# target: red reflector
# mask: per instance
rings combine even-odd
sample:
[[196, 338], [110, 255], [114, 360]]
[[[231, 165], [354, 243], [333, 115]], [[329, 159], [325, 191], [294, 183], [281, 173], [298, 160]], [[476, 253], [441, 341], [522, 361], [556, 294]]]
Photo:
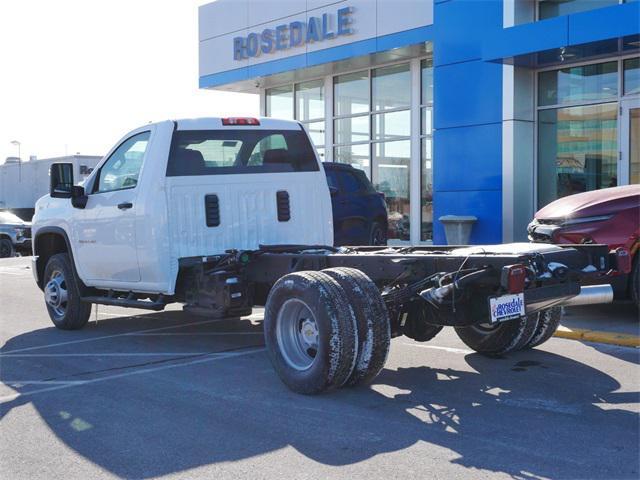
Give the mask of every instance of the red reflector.
[[227, 118], [222, 118], [222, 124], [225, 126], [243, 125], [241, 126], [249, 125], [254, 126], [258, 126], [261, 124], [257, 118], [243, 117], [229, 117]]
[[510, 294], [520, 293], [524, 292], [527, 275], [526, 266], [519, 264], [504, 266], [501, 273], [501, 284]]
[[631, 272], [632, 266], [632, 258], [629, 251], [623, 247], [619, 247], [614, 251], [616, 260], [616, 270], [623, 274], [627, 274]]

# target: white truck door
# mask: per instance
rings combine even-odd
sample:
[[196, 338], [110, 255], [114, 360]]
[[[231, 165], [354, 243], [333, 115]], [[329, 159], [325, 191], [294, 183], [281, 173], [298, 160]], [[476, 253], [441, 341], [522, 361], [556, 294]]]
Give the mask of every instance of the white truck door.
[[101, 166], [88, 193], [88, 199], [85, 209], [76, 211], [74, 222], [75, 258], [81, 277], [91, 285], [104, 286], [119, 282], [127, 283], [140, 281], [140, 272], [136, 244], [136, 199], [138, 188], [138, 180], [149, 141], [150, 131], [144, 131], [132, 135], [121, 143]]

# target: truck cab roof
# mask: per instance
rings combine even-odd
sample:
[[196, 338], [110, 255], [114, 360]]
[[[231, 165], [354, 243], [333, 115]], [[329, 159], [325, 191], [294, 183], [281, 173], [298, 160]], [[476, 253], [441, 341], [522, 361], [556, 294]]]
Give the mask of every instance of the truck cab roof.
[[175, 120], [178, 130], [207, 130], [230, 129], [252, 129], [275, 130], [300, 130], [302, 127], [299, 122], [290, 120], [285, 120], [263, 117], [206, 117], [202, 118], [182, 119]]

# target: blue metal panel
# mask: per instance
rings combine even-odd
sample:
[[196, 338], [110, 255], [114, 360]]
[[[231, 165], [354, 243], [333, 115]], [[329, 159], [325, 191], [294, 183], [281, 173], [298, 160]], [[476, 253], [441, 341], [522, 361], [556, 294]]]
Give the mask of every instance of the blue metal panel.
[[434, 48], [434, 65], [436, 66], [467, 61], [481, 58], [482, 39], [492, 30], [502, 30], [503, 23], [502, 0], [452, 0], [444, 3], [435, 3], [434, 8], [434, 25], [436, 33], [437, 44]]
[[479, 124], [502, 122], [502, 65], [477, 60], [434, 68], [434, 125], [436, 129]]
[[567, 46], [569, 41], [568, 32], [568, 16], [558, 17], [508, 28], [503, 30], [495, 31], [484, 39], [482, 56], [484, 61], [494, 61], [500, 59]]
[[339, 46], [307, 53], [307, 66], [313, 66], [322, 64], [346, 59], [363, 55], [371, 54], [376, 52], [376, 39], [372, 38]]
[[573, 15], [569, 15], [569, 45], [575, 45], [613, 38], [620, 38], [627, 35], [636, 34], [640, 32], [640, 3], [636, 2], [594, 10]]
[[434, 132], [434, 183], [436, 191], [497, 190], [502, 189], [502, 123], [466, 127], [439, 129]]
[[289, 71], [306, 67], [306, 54], [301, 54], [277, 60], [248, 66], [247, 72], [248, 78], [254, 78], [267, 75]]
[[378, 52], [381, 52], [409, 45], [419, 44], [433, 39], [434, 33], [434, 29], [432, 25], [413, 29], [377, 37], [376, 48]]
[[227, 84], [248, 79], [249, 78], [248, 71], [248, 66], [228, 71], [202, 76], [199, 79], [199, 87], [204, 88]]
[[[470, 241], [471, 244], [487, 244], [502, 243], [502, 192], [498, 190], [490, 190], [488, 191], [448, 192], [440, 192], [434, 202], [434, 219], [439, 218], [444, 215], [475, 215], [478, 219], [473, 228]], [[446, 240], [443, 225], [439, 222], [434, 222], [434, 244], [445, 244]]]

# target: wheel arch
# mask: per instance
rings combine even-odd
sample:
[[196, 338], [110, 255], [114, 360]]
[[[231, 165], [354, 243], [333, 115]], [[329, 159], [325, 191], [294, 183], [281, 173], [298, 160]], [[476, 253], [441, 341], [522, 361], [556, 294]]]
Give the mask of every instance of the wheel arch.
[[81, 288], [85, 288], [77, 273], [72, 248], [66, 231], [60, 227], [51, 226], [49, 227], [43, 227], [37, 230], [37, 234], [33, 240], [33, 253], [36, 260], [35, 264], [37, 283], [40, 289], [44, 289], [43, 281], [44, 271], [48, 261], [51, 256], [61, 253], [68, 253], [70, 257], [73, 272]]

